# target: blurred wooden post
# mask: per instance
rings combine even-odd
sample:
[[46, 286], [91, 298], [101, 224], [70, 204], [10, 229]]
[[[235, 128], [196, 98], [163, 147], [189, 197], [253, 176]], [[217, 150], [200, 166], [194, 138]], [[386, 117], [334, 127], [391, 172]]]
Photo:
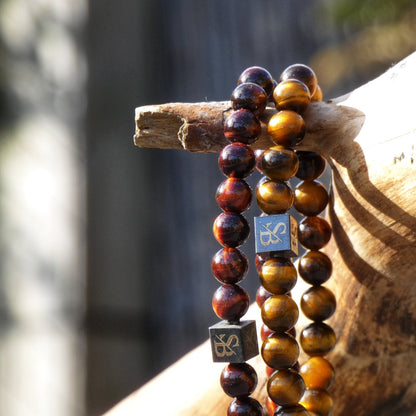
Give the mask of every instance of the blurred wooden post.
[[[416, 284], [416, 166], [415, 161], [416, 127], [414, 112], [416, 57], [414, 53], [377, 79], [338, 99], [312, 105], [306, 114], [307, 134], [300, 148], [319, 152], [327, 158], [333, 170], [333, 201], [327, 213], [333, 228], [333, 237], [327, 251], [334, 263], [334, 273], [329, 285], [338, 298], [338, 310], [330, 322], [340, 339], [330, 358], [337, 369], [337, 381], [332, 391], [336, 404], [333, 415], [384, 416], [416, 416]], [[225, 415], [229, 400], [218, 388], [219, 367], [210, 362], [208, 347], [204, 344], [111, 410], [107, 416], [138, 414], [152, 410], [152, 406], [163, 406], [164, 415]], [[218, 151], [225, 143], [218, 132], [229, 106], [229, 103], [171, 104], [136, 109], [137, 119], [136, 144], [147, 147], [170, 147], [198, 151]], [[264, 399], [264, 378], [260, 379], [257, 397]], [[268, 147], [268, 138], [263, 137], [259, 146]], [[256, 358], [255, 363], [261, 373], [260, 359]], [[168, 400], [160, 404], [161, 397]]]

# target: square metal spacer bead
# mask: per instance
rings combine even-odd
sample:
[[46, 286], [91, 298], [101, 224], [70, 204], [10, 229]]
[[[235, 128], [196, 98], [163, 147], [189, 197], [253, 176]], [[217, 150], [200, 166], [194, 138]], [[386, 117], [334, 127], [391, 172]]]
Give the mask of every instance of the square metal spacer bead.
[[285, 213], [287, 214], [271, 215], [260, 217], [255, 217], [255, 239], [256, 253], [273, 252], [279, 252], [282, 256], [293, 257], [298, 257], [298, 227], [296, 219], [292, 215]]
[[222, 321], [210, 327], [209, 330], [211, 345], [213, 361], [216, 362], [242, 363], [259, 354], [259, 351], [257, 337], [256, 324], [254, 320], [249, 320], [247, 321], [243, 321], [238, 324], [232, 324], [226, 321]]

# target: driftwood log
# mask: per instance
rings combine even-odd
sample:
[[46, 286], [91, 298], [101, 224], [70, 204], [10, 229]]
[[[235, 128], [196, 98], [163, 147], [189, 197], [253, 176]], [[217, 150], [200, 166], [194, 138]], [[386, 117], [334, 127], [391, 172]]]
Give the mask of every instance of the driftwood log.
[[[327, 158], [333, 173], [332, 201], [327, 214], [333, 228], [333, 237], [326, 251], [332, 259], [334, 266], [333, 276], [328, 283], [338, 299], [337, 313], [330, 321], [338, 336], [338, 342], [330, 358], [336, 368], [337, 380], [331, 391], [336, 402], [332, 416], [416, 416], [416, 125], [416, 52], [373, 81], [340, 98], [311, 105], [306, 114], [307, 134], [299, 149], [318, 151]], [[165, 415], [225, 415], [229, 401], [217, 383], [222, 366], [210, 362], [209, 345], [205, 343], [111, 410], [107, 416], [122, 416], [155, 413], [151, 410], [156, 402]], [[222, 123], [229, 109], [229, 102], [216, 103], [176, 104], [141, 107], [136, 110], [137, 129], [134, 141], [139, 147], [180, 148], [192, 151], [219, 151], [226, 143], [222, 133]], [[263, 401], [265, 393], [264, 377], [260, 377], [256, 395]], [[256, 146], [263, 148], [270, 146], [269, 138], [265, 135]], [[263, 374], [261, 359], [257, 358], [251, 362]], [[198, 367], [198, 379], [192, 379], [194, 367]], [[263, 121], [270, 117], [271, 109]]]

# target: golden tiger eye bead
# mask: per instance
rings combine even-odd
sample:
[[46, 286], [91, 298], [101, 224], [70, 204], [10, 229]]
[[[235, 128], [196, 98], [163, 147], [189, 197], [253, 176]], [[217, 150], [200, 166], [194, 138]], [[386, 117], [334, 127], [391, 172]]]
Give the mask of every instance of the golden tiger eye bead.
[[274, 333], [264, 340], [261, 348], [261, 352], [264, 362], [270, 367], [277, 369], [283, 369], [291, 367], [295, 365], [298, 359], [300, 352], [299, 346], [294, 337], [286, 333]]
[[307, 151], [303, 151], [295, 150], [298, 157], [299, 163], [298, 169], [296, 175], [299, 179], [306, 180], [312, 180], [316, 179], [321, 176], [325, 169], [326, 165], [326, 160], [322, 156], [315, 152]]
[[285, 181], [291, 179], [296, 173], [298, 169], [299, 163], [297, 155], [293, 150], [280, 146], [273, 146], [264, 152], [261, 161], [261, 171], [270, 179], [276, 181]]
[[281, 406], [289, 406], [296, 405], [304, 394], [305, 386], [302, 377], [296, 372], [290, 369], [285, 369], [283, 370], [277, 370], [269, 379], [267, 385], [267, 390], [270, 397], [275, 403]]
[[321, 322], [314, 322], [302, 330], [300, 337], [300, 341], [303, 351], [307, 354], [311, 356], [322, 356], [328, 354], [334, 347], [336, 343], [336, 335], [331, 327]]
[[274, 416], [315, 416], [308, 413], [308, 412], [302, 405], [298, 404], [297, 405], [278, 408], [274, 414]]
[[234, 284], [238, 283], [244, 279], [248, 271], [248, 260], [244, 253], [243, 253], [237, 249], [229, 247], [225, 247], [217, 252], [212, 258], [211, 269], [214, 276], [218, 281], [224, 284]]
[[249, 295], [244, 289], [237, 285], [221, 285], [214, 293], [212, 301], [212, 306], [214, 311], [218, 317], [224, 320], [228, 320], [230, 322], [238, 322], [241, 317], [247, 312], [249, 305]]
[[222, 245], [235, 248], [238, 247], [244, 243], [248, 237], [250, 232], [250, 228], [248, 222], [241, 214], [235, 213], [224, 212], [219, 215], [214, 222], [213, 227], [213, 233], [218, 242]]
[[289, 184], [285, 182], [279, 182], [265, 179], [259, 182], [256, 188], [256, 193], [257, 203], [260, 209], [267, 214], [281, 214], [287, 212], [293, 204], [294, 197], [293, 192]]
[[290, 79], [296, 79], [304, 83], [308, 88], [312, 97], [313, 93], [314, 94], [318, 84], [317, 78], [313, 70], [309, 67], [303, 64], [293, 64], [285, 69], [282, 73], [280, 77], [280, 82]]
[[305, 316], [314, 321], [323, 321], [331, 317], [335, 311], [336, 307], [336, 299], [334, 295], [330, 290], [325, 287], [321, 286], [314, 286], [309, 289], [302, 295], [301, 302], [301, 308]]
[[328, 203], [328, 194], [327, 190], [324, 185], [316, 181], [312, 180], [313, 181], [303, 181], [297, 185], [294, 191], [294, 206], [298, 212], [306, 216], [315, 216], [319, 214], [324, 210]]
[[229, 363], [223, 370], [220, 377], [220, 385], [226, 394], [232, 397], [248, 396], [253, 392], [257, 385], [258, 378], [256, 372], [252, 366], [247, 363]]
[[259, 278], [263, 287], [269, 292], [275, 295], [288, 293], [295, 286], [297, 279], [297, 271], [290, 259], [284, 258], [272, 258], [265, 262], [262, 267], [259, 274]]
[[259, 121], [256, 117], [250, 110], [241, 109], [233, 112], [227, 117], [224, 123], [224, 135], [229, 141], [234, 142], [241, 142], [245, 144], [250, 144], [254, 143], [257, 139], [261, 132], [261, 125]]
[[236, 212], [238, 213], [243, 212], [248, 209], [251, 203], [252, 199], [252, 193], [251, 189], [247, 183], [243, 179], [235, 178], [228, 178], [219, 185], [216, 194], [216, 201], [219, 206], [223, 211], [230, 212]]
[[305, 120], [297, 113], [290, 110], [282, 110], [273, 115], [269, 121], [268, 126], [268, 132], [275, 143], [285, 147], [294, 147], [302, 140], [305, 134]]
[[308, 411], [320, 416], [327, 416], [331, 413], [333, 406], [333, 401], [330, 395], [327, 391], [323, 390], [307, 389], [304, 394], [299, 403], [304, 406]]
[[323, 94], [321, 89], [319, 85], [317, 85], [315, 92], [311, 97], [311, 101], [315, 102], [322, 101], [323, 99]]
[[299, 313], [298, 307], [292, 298], [286, 295], [274, 295], [265, 301], [261, 309], [261, 314], [263, 322], [271, 329], [277, 332], [285, 332], [292, 328], [296, 323], [298, 319]]
[[315, 216], [307, 217], [299, 223], [298, 234], [299, 242], [306, 248], [312, 250], [318, 250], [325, 246], [329, 241], [331, 237], [332, 231], [331, 227], [327, 221], [324, 218]]
[[294, 79], [289, 79], [282, 82], [277, 85], [273, 92], [273, 97], [275, 105], [277, 110], [291, 110], [296, 112], [301, 113], [307, 108], [311, 101], [311, 96], [308, 87], [302, 82], [298, 80]]
[[335, 379], [335, 371], [333, 367], [325, 358], [319, 356], [315, 356], [309, 358], [300, 368], [300, 373], [305, 383], [306, 388], [311, 389], [317, 389], [328, 390], [332, 386]]
[[332, 271], [332, 263], [328, 256], [322, 252], [313, 250], [306, 253], [299, 261], [298, 266], [298, 270], [300, 275], [304, 281], [312, 285], [320, 285], [324, 283], [328, 280], [331, 275]]

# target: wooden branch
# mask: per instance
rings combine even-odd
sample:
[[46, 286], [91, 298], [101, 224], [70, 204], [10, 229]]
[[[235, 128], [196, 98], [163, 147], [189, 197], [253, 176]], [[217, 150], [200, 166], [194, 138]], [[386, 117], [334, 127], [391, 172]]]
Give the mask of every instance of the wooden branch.
[[[333, 275], [327, 285], [334, 291], [338, 300], [337, 312], [330, 322], [338, 336], [338, 343], [330, 358], [336, 367], [337, 379], [332, 392], [336, 404], [332, 416], [416, 416], [416, 165], [415, 161], [416, 125], [414, 98], [416, 94], [416, 52], [375, 80], [342, 97], [327, 103], [313, 104], [306, 114], [307, 134], [301, 148], [317, 151], [325, 155], [333, 170], [333, 199], [327, 213], [333, 228], [333, 237], [327, 249], [334, 265]], [[109, 412], [107, 416], [118, 416], [142, 413], [164, 396], [168, 387], [175, 392], [175, 405], [166, 404], [163, 413], [173, 415], [224, 415], [229, 401], [218, 389], [218, 373], [211, 369], [216, 366], [195, 351]], [[151, 147], [182, 148], [194, 151], [217, 151], [225, 144], [219, 131], [229, 104], [219, 103], [175, 104], [138, 109], [136, 144]], [[261, 379], [257, 397], [264, 400], [264, 379]], [[176, 128], [171, 120], [163, 125], [155, 120], [162, 118], [176, 120]], [[189, 131], [199, 128], [204, 132], [202, 138]], [[255, 362], [261, 375], [262, 368], [258, 357]], [[193, 371], [188, 368], [199, 368], [195, 381]], [[193, 388], [196, 382], [200, 391], [195, 395]], [[261, 147], [267, 147], [266, 141], [261, 141]], [[299, 328], [307, 323], [300, 320]], [[181, 383], [173, 382], [181, 376]], [[199, 118], [203, 120], [202, 127], [198, 123]]]

